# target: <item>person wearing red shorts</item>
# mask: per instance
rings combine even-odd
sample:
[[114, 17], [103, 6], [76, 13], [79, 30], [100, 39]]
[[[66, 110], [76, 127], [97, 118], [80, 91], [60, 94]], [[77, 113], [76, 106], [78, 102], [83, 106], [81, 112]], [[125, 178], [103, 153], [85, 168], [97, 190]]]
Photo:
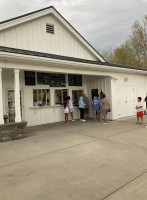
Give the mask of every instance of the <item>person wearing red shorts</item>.
[[[137, 112], [137, 123], [138, 123], [142, 124], [143, 122], [143, 103], [141, 102], [142, 98], [140, 97], [138, 97], [138, 101], [136, 106]], [[140, 120], [141, 118], [141, 122]]]

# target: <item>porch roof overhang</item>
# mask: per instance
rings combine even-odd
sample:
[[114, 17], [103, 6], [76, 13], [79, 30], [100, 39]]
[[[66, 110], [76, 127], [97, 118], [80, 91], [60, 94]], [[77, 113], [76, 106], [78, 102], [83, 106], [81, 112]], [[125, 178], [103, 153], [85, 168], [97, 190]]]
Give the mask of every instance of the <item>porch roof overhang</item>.
[[103, 74], [107, 75], [110, 73], [123, 73], [147, 75], [147, 70], [126, 66], [116, 64], [112, 64], [107, 62], [101, 62], [71, 57], [64, 56], [45, 53], [18, 49], [8, 47], [4, 47], [0, 46], [0, 67], [5, 68], [9, 68], [13, 69], [16, 68], [24, 70], [46, 71], [62, 72], [66, 69], [66, 72], [86, 74]]

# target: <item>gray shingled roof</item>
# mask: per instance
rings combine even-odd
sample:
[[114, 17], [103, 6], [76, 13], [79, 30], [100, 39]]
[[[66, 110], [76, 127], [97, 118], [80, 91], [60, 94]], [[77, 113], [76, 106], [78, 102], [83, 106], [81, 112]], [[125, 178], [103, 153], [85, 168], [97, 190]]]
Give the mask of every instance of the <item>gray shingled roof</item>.
[[129, 69], [134, 69], [140, 71], [147, 71], [146, 69], [142, 69], [129, 66], [120, 65], [118, 64], [114, 64], [106, 62], [102, 62], [90, 60], [83, 59], [71, 57], [64, 56], [52, 54], [45, 53], [33, 51], [26, 50], [13, 48], [8, 47], [0, 46], [0, 52], [14, 53], [16, 54], [29, 55], [31, 56], [42, 57], [56, 59], [70, 61], [78, 62], [82, 63], [86, 63], [98, 65], [102, 65], [106, 66], [117, 67]]

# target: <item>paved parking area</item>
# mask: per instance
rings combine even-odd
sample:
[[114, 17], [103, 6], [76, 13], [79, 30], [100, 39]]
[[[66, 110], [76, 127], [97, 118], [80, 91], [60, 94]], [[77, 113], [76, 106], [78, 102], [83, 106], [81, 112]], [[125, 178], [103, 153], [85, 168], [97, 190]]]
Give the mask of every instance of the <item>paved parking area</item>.
[[84, 122], [76, 121], [68, 124], [62, 123], [51, 124], [33, 127], [28, 127], [29, 136], [24, 139], [0, 144], [0, 200], [86, 200], [145, 200], [147, 196], [147, 118], [145, 115], [145, 125], [139, 125], [135, 124], [135, 118], [123, 119], [114, 121], [107, 125], [100, 123], [95, 123], [91, 120]]

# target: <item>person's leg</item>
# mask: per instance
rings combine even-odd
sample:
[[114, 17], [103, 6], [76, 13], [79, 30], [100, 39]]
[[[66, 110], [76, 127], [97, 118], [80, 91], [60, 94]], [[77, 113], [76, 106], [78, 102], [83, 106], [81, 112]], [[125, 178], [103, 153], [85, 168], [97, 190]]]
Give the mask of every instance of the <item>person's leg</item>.
[[106, 111], [106, 114], [105, 123], [109, 123], [107, 121], [107, 117], [108, 111]]
[[99, 119], [99, 109], [97, 109], [96, 114], [96, 119], [100, 120]]
[[80, 119], [82, 119], [82, 112], [81, 108], [79, 108], [80, 112]]
[[71, 119], [74, 120], [74, 116], [73, 112], [69, 113], [71, 114]]
[[94, 116], [94, 121], [96, 121], [96, 113]]
[[84, 108], [82, 108], [81, 118], [82, 117], [81, 119], [84, 119]]
[[67, 124], [69, 122], [68, 117], [69, 113], [67, 113]]
[[106, 110], [103, 110], [104, 119], [104, 123], [106, 123]]
[[65, 114], [65, 123], [66, 121], [66, 112]]
[[101, 116], [100, 111], [98, 115], [98, 120], [101, 121]]
[[66, 112], [65, 114], [65, 122], [67, 122], [68, 121], [67, 114]]
[[143, 112], [141, 112], [141, 125], [143, 122]]
[[94, 121], [96, 121], [96, 109], [94, 107], [93, 109]]
[[87, 108], [84, 110], [85, 115], [84, 113], [84, 118], [87, 119], [88, 119]]

